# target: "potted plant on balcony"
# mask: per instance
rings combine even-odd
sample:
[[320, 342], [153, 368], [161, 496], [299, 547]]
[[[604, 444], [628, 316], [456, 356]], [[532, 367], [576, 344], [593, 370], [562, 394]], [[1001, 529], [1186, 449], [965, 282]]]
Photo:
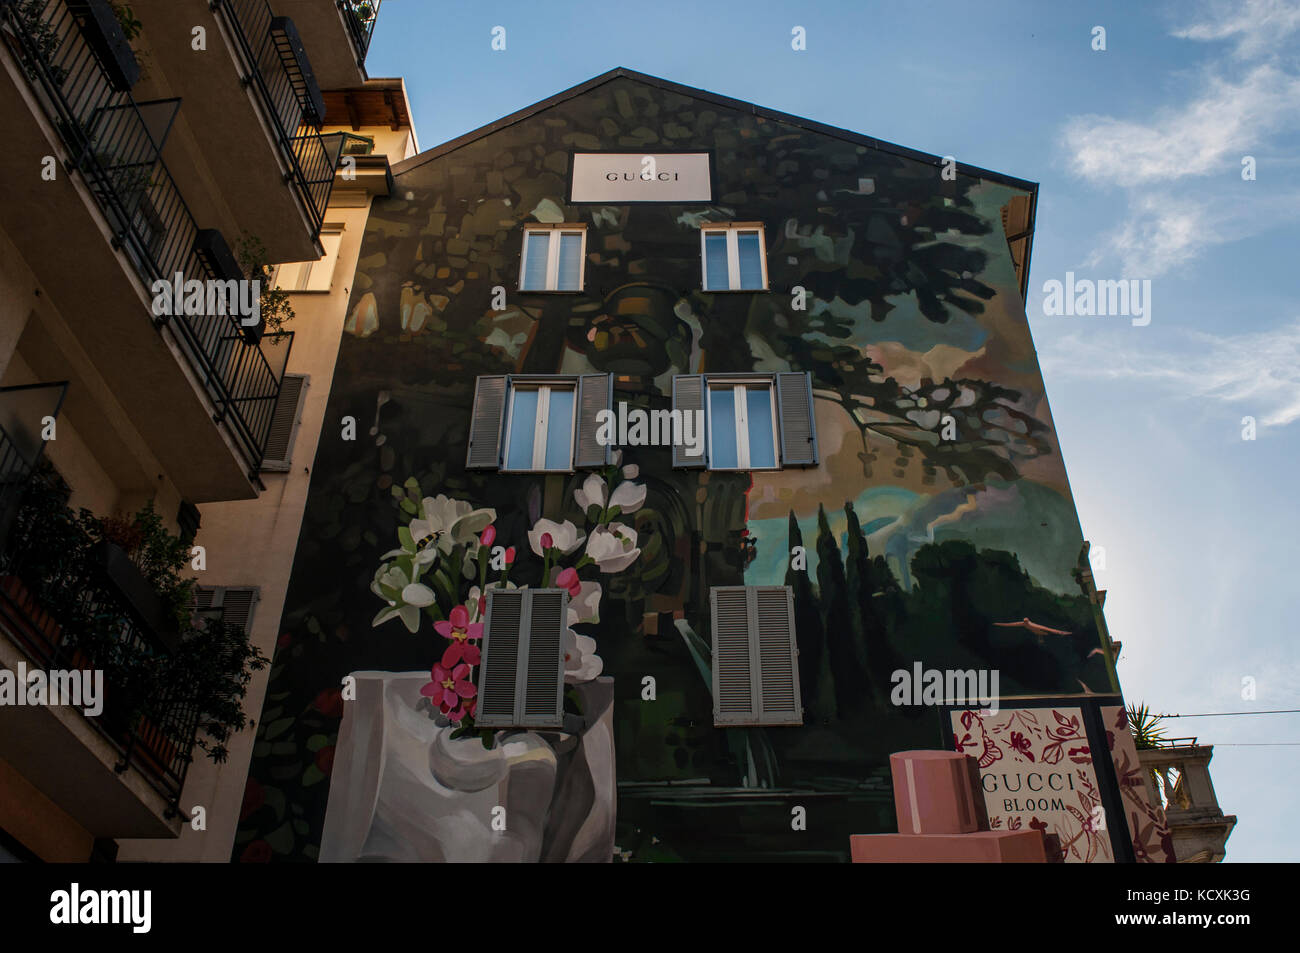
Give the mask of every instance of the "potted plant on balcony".
[[25, 59], [24, 68], [31, 80], [39, 80], [42, 70], [57, 88], [67, 79], [67, 70], [53, 62], [60, 44], [58, 33], [49, 19], [43, 16], [47, 0], [16, 0], [11, 7], [12, 15], [18, 28], [25, 38], [28, 49], [40, 65]]
[[260, 280], [260, 311], [262, 323], [257, 332], [258, 340], [266, 330], [277, 335], [296, 316], [287, 293], [276, 285], [276, 277], [268, 261], [268, 254], [262, 242], [256, 236], [244, 235], [237, 242], [237, 256], [241, 267], [250, 280]]
[[[111, 86], [119, 92], [128, 92], [140, 78], [140, 68], [118, 12], [109, 0], [68, 0], [69, 9], [77, 20], [88, 45], [100, 64]], [[132, 16], [128, 21], [128, 25], [139, 23]]]

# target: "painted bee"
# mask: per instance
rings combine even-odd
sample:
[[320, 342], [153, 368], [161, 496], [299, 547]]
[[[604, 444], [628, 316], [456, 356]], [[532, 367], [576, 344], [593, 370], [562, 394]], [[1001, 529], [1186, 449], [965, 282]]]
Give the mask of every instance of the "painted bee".
[[415, 541], [415, 551], [419, 553], [430, 546], [435, 544], [443, 534], [443, 531], [435, 531]]

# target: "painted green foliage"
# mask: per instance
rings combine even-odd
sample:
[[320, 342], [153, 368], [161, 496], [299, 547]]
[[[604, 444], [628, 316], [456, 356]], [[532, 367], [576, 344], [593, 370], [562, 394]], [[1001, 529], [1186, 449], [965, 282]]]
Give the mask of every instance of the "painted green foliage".
[[[536, 585], [544, 569], [530, 560], [525, 536], [540, 518], [584, 524], [575, 498], [585, 474], [536, 476], [464, 470], [467, 430], [476, 374], [609, 372], [616, 375], [616, 399], [644, 409], [667, 409], [673, 373], [808, 370], [812, 375], [823, 460], [817, 470], [758, 474], [673, 470], [666, 448], [624, 447], [622, 465], [637, 467], [646, 502], [626, 519], [642, 552], [633, 566], [607, 581], [596, 636], [615, 694], [620, 856], [624, 859], [845, 858], [849, 834], [892, 829], [887, 754], [943, 743], [936, 711], [890, 704], [890, 674], [902, 667], [1001, 669], [1003, 694], [1108, 691], [1111, 677], [1089, 603], [1070, 578], [1082, 542], [1049, 422], [999, 211], [1021, 192], [964, 175], [950, 182], [924, 162], [627, 78], [618, 78], [398, 173], [394, 197], [376, 203], [368, 224], [325, 419], [357, 418], [361, 440], [321, 439], [235, 855], [244, 859], [313, 859], [325, 810], [329, 757], [343, 707], [328, 695], [351, 670], [428, 671], [434, 650], [395, 621], [374, 627], [373, 569], [390, 545], [403, 481], [494, 511], [497, 539], [521, 551], [513, 579]], [[708, 587], [746, 583], [794, 587], [804, 727], [715, 730], [708, 677]], [[713, 205], [566, 206], [571, 151], [710, 151], [718, 184]], [[700, 222], [763, 221], [771, 292], [711, 296], [700, 291]], [[536, 221], [586, 223], [588, 256], [582, 293], [550, 296], [516, 292], [523, 224]], [[1072, 634], [1051, 640], [997, 624], [1025, 618]], [[808, 831], [791, 830], [791, 805], [809, 808]], [[791, 568], [793, 547], [805, 547], [807, 570]], [[641, 697], [645, 675], [658, 683], [654, 702]], [[939, 436], [946, 417], [956, 435]]]

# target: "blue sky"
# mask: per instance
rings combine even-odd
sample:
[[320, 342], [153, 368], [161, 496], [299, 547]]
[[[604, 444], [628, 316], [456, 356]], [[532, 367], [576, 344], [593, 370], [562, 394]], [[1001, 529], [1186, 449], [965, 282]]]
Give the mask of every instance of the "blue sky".
[[[1300, 0], [1142, 3], [878, 2], [435, 3], [430, 0], [385, 0], [368, 62], [371, 75], [405, 77], [422, 147], [432, 147], [619, 65], [1041, 183], [1027, 309], [1084, 533], [1107, 557], [1097, 572], [1112, 636], [1125, 644], [1118, 668], [1126, 697], [1159, 711], [1188, 713], [1300, 708], [1299, 596], [1300, 526], [1296, 473], [1300, 448]], [[1300, 747], [1256, 747], [1260, 742], [1300, 742], [1300, 714], [1173, 719], [1170, 733], [1216, 744], [1212, 773], [1221, 806], [1240, 820], [1229, 842], [1229, 861], [1300, 859], [1300, 838], [1290, 813], [1300, 781]], [[1151, 323], [1137, 328], [1127, 318], [1044, 316], [1043, 282], [1078, 277], [1151, 279]], [[807, 50], [791, 50], [792, 27], [806, 29]], [[1242, 180], [1242, 156], [1254, 156], [1257, 178]], [[506, 29], [506, 50], [492, 51], [491, 30]], [[1106, 51], [1091, 49], [1095, 26], [1106, 28]], [[1256, 419], [1256, 440], [1241, 439], [1245, 416]], [[1256, 698], [1242, 700], [1242, 678], [1255, 679]]]

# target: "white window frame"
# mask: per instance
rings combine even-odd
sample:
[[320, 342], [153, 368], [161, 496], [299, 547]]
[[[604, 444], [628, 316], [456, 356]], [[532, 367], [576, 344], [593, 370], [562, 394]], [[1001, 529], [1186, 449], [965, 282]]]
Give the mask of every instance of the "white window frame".
[[[512, 377], [507, 397], [505, 434], [502, 446], [500, 472], [525, 473], [574, 473], [573, 463], [575, 448], [576, 419], [579, 411], [578, 404], [577, 382], [565, 380], [520, 380]], [[547, 439], [549, 427], [549, 403], [552, 390], [564, 390], [572, 392], [574, 396], [568, 431], [569, 435], [569, 449], [566, 467], [548, 469], [545, 465]], [[525, 468], [513, 468], [508, 466], [511, 443], [511, 437], [515, 422], [515, 397], [522, 390], [536, 390], [538, 394], [536, 417], [534, 421], [533, 446], [531, 465]]]
[[[274, 267], [273, 286], [287, 293], [326, 294], [333, 290], [334, 278], [338, 265], [345, 226], [341, 224], [326, 223], [321, 229], [320, 236], [325, 252], [320, 258], [298, 262], [284, 263]], [[318, 275], [326, 270], [329, 274], [324, 287], [311, 287], [313, 273]], [[289, 287], [285, 280], [292, 275], [294, 287]]]
[[[776, 400], [774, 381], [769, 378], [708, 378], [705, 382], [705, 400], [708, 437], [709, 469], [723, 471], [769, 471], [782, 469], [779, 435], [780, 422]], [[749, 439], [747, 389], [752, 387], [767, 390], [771, 408], [774, 465], [769, 467], [750, 466], [750, 444]], [[713, 418], [711, 396], [715, 388], [733, 390], [734, 427], [736, 436], [737, 466], [725, 468], [713, 465], [713, 436], [718, 422]]]
[[[587, 237], [587, 230], [584, 224], [525, 225], [520, 259], [519, 278], [519, 291], [529, 293], [564, 293], [573, 294], [582, 292], [585, 287], [585, 272]], [[578, 287], [574, 289], [558, 289], [559, 250], [561, 243], [558, 237], [565, 234], [579, 234], [581, 243], [579, 257], [579, 278]], [[545, 235], [548, 242], [545, 288], [524, 288], [529, 243], [538, 235]]]
[[[733, 291], [738, 292], [754, 292], [767, 291], [769, 287], [765, 233], [764, 225], [759, 222], [702, 225], [700, 229], [702, 281], [701, 288], [708, 293]], [[740, 263], [738, 247], [738, 238], [740, 233], [756, 232], [759, 238], [762, 279], [761, 287], [744, 288], [740, 287]], [[709, 288], [706, 249], [706, 238], [711, 233], [725, 233], [727, 242], [728, 276], [728, 288]]]

